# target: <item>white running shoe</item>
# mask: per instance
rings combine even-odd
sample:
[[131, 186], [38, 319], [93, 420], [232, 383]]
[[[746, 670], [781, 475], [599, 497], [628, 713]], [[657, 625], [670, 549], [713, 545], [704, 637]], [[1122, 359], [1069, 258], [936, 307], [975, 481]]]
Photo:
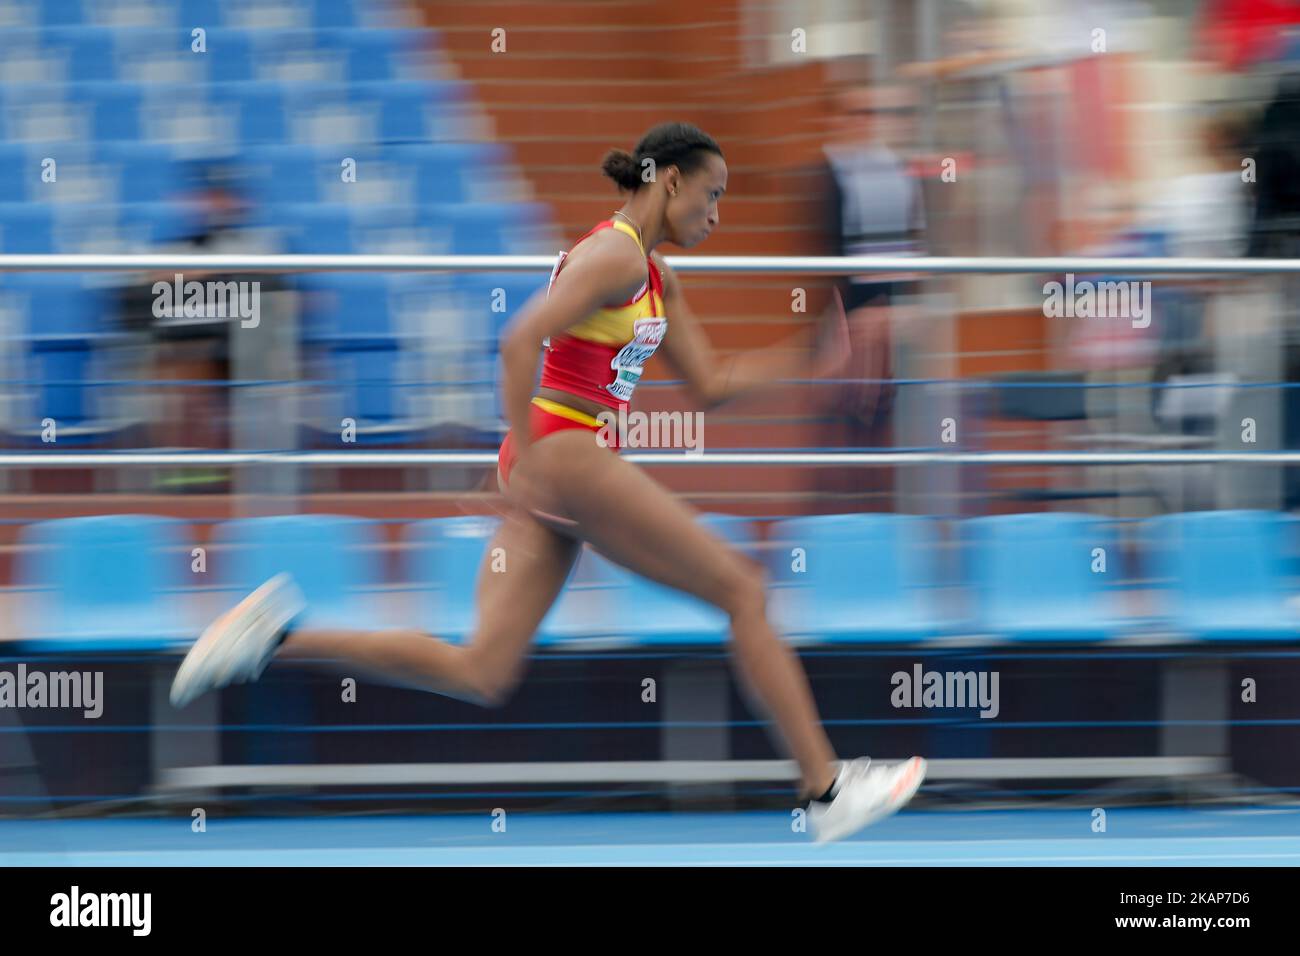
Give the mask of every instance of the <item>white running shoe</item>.
[[837, 791], [829, 803], [811, 802], [808, 815], [815, 842], [824, 843], [844, 838], [873, 823], [896, 812], [907, 804], [920, 786], [926, 774], [927, 764], [923, 758], [914, 756], [903, 763], [891, 766], [872, 765], [870, 758], [861, 758], [842, 764], [836, 781]]
[[182, 707], [206, 692], [232, 683], [256, 680], [268, 666], [277, 649], [276, 637], [306, 606], [302, 593], [290, 575], [282, 573], [273, 577], [212, 623], [189, 650], [177, 673], [170, 690], [170, 700], [174, 707]]

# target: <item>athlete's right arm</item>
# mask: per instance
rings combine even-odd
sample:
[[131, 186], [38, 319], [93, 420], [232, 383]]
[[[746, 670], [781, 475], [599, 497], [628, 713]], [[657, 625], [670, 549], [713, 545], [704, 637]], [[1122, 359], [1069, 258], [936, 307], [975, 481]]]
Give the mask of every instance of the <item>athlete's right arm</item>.
[[505, 332], [501, 344], [503, 407], [512, 430], [512, 440], [519, 455], [533, 440], [528, 430], [530, 401], [537, 381], [537, 365], [544, 338], [565, 331], [608, 303], [623, 301], [645, 281], [646, 263], [634, 244], [622, 241], [622, 235], [592, 236], [585, 242], [582, 255], [567, 258], [548, 296], [543, 293], [536, 294], [515, 318]]

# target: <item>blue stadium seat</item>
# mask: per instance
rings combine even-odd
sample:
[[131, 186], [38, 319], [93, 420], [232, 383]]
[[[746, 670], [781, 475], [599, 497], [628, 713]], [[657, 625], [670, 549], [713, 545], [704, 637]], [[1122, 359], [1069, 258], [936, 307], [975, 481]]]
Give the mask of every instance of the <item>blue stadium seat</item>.
[[463, 100], [465, 93], [460, 83], [423, 81], [384, 81], [376, 82], [346, 83], [339, 94], [324, 90], [315, 95], [341, 95], [368, 113], [377, 115], [376, 137], [386, 143], [425, 143], [432, 139], [446, 139], [457, 130], [451, 123], [451, 111]]
[[457, 276], [456, 294], [458, 327], [448, 333], [471, 348], [481, 350], [486, 354], [495, 354], [506, 326], [534, 294], [546, 287], [547, 277], [541, 274], [483, 273], [466, 273]]
[[320, 203], [316, 204], [287, 204], [261, 209], [260, 214], [264, 223], [276, 225], [284, 231], [291, 252], [304, 254], [327, 253], [351, 254], [364, 248], [368, 238], [394, 229], [413, 228], [416, 224], [417, 211], [409, 207], [386, 204], [355, 206], [340, 204]]
[[352, 231], [355, 210], [339, 204], [286, 204], [273, 207], [262, 207], [257, 211], [262, 224], [276, 226], [284, 232], [289, 252], [301, 254], [335, 253], [348, 254], [355, 252]]
[[179, 203], [151, 202], [139, 202], [121, 207], [121, 226], [133, 243], [157, 246], [177, 242], [193, 235], [199, 227], [194, 211]]
[[211, 85], [211, 100], [222, 112], [236, 117], [236, 130], [243, 144], [281, 143], [287, 139], [288, 126], [286, 120], [285, 85], [274, 82], [232, 82]]
[[[300, 144], [278, 144], [255, 147], [248, 151], [248, 162], [256, 194], [264, 203], [285, 204], [342, 203], [346, 204], [423, 202], [420, 197], [458, 203], [466, 198], [469, 179], [492, 166], [501, 151], [473, 148], [386, 146], [339, 146]], [[343, 158], [350, 158], [356, 162], [356, 182], [344, 183], [341, 178]], [[374, 188], [377, 183], [392, 183], [391, 198], [376, 198]]]
[[333, 85], [344, 83], [348, 78], [348, 66], [345, 53], [322, 41], [322, 37], [313, 31], [298, 29], [259, 29], [249, 31], [252, 39], [251, 79], [296, 84], [312, 83]]
[[[409, 205], [414, 196], [413, 185], [417, 171], [402, 147], [383, 148], [297, 144], [258, 147], [249, 151], [249, 162], [257, 193], [264, 202], [279, 204], [308, 204], [323, 203], [353, 207], [368, 205]], [[355, 161], [355, 180], [346, 184], [342, 179], [344, 158]], [[376, 186], [387, 188], [378, 196]]]
[[619, 567], [584, 545], [561, 594], [541, 622], [535, 641], [538, 646], [574, 649], [598, 644], [602, 646], [632, 645], [636, 642], [627, 629], [637, 612], [626, 600], [629, 589], [628, 576]]
[[313, 132], [308, 123], [318, 114], [349, 113], [362, 128], [358, 131], [315, 131], [314, 135], [330, 145], [349, 142], [355, 144], [376, 141], [395, 144], [424, 143], [453, 128], [451, 119], [444, 115], [463, 95], [460, 85], [452, 82], [406, 81], [383, 81], [379, 82], [307, 82], [284, 85], [265, 83], [252, 85], [275, 86], [283, 91], [286, 109], [294, 122], [287, 134], [249, 141], [270, 142], [293, 139], [306, 142]]
[[404, 580], [416, 590], [416, 627], [449, 641], [462, 643], [472, 635], [476, 620], [476, 583], [484, 553], [500, 522], [494, 517], [467, 516], [431, 519], [411, 523], [406, 526], [403, 537], [405, 547]]
[[378, 550], [381, 539], [377, 526], [367, 519], [334, 515], [301, 514], [233, 520], [216, 527], [213, 540], [218, 549], [209, 556], [208, 568], [224, 588], [228, 607], [279, 572], [292, 573], [309, 604], [303, 625], [374, 629], [381, 623], [375, 598], [383, 576]]
[[399, 67], [401, 55], [418, 50], [421, 46], [431, 41], [431, 32], [422, 30], [376, 29], [366, 30], [341, 29], [320, 31], [317, 35], [317, 41], [322, 48], [337, 52], [345, 58], [347, 65], [347, 80], [355, 82], [392, 81], [402, 79]]
[[117, 203], [121, 198], [121, 170], [111, 164], [105, 164], [96, 151], [71, 143], [2, 143], [0, 147], [0, 203], [57, 203], [61, 209], [85, 206], [96, 203]]
[[[630, 574], [589, 549], [584, 549], [559, 600], [541, 622], [536, 644], [556, 648], [610, 644], [716, 644], [724, 640], [729, 626], [725, 616], [703, 603]], [[417, 591], [417, 625], [420, 629], [458, 643], [471, 637], [476, 623], [476, 584], [486, 549], [500, 522], [495, 517], [455, 517], [424, 520], [407, 525], [403, 540], [407, 548], [403, 578]], [[752, 526], [746, 519], [708, 514], [703, 521], [720, 536], [742, 548], [752, 541]], [[510, 572], [509, 554], [504, 555], [506, 575]]]
[[141, 108], [143, 93], [141, 86], [135, 83], [101, 82], [69, 83], [66, 88], [68, 99], [75, 104], [84, 104], [91, 109], [93, 115], [91, 134], [98, 141], [135, 141], [141, 139]]
[[321, 184], [325, 177], [340, 178], [342, 157], [348, 154], [338, 150], [322, 150], [315, 147], [294, 144], [256, 147], [248, 151], [248, 161], [255, 194], [263, 203], [292, 204], [315, 204], [321, 200]]
[[[585, 547], [562, 594], [540, 625], [537, 644], [561, 649], [593, 646], [714, 645], [724, 642], [730, 626], [725, 614], [691, 596], [636, 575]], [[705, 515], [700, 519], [715, 534], [742, 550], [753, 546], [752, 525], [744, 518], [721, 515]]]
[[[321, 374], [333, 383], [323, 419], [306, 422], [308, 443], [317, 444], [322, 433], [337, 443], [338, 421], [350, 417], [356, 422], [356, 442], [368, 445], [402, 443], [423, 440], [436, 427], [428, 395], [430, 387], [415, 370], [420, 341], [433, 333], [420, 325], [427, 299], [441, 287], [439, 282], [420, 275], [380, 274], [321, 274], [303, 277], [305, 293], [303, 343], [321, 348], [316, 357], [323, 367]], [[408, 311], [413, 304], [422, 308], [413, 314]]]
[[147, 142], [156, 142], [168, 149], [181, 149], [215, 155], [227, 153], [239, 142], [239, 110], [228, 99], [222, 100], [216, 95], [220, 85], [201, 82], [160, 82], [141, 83], [140, 140]]
[[25, 203], [0, 203], [0, 251], [7, 253], [50, 253], [54, 246], [53, 231], [54, 211], [50, 206]]
[[63, 143], [24, 143], [0, 144], [0, 175], [4, 179], [0, 189], [0, 202], [9, 203], [39, 202], [57, 204], [64, 209], [98, 203], [116, 203], [121, 199], [122, 170], [115, 165], [103, 163], [100, 153], [77, 144]]
[[376, 341], [396, 346], [404, 331], [400, 328], [392, 299], [404, 289], [417, 286], [419, 277], [399, 274], [371, 273], [317, 273], [303, 276], [302, 288], [311, 294], [305, 306], [307, 317], [305, 323], [308, 340], [351, 348], [364, 348]]
[[114, 419], [107, 415], [109, 392], [90, 381], [102, 375], [99, 359], [103, 345], [112, 333], [112, 301], [104, 288], [86, 282], [83, 276], [56, 273], [18, 273], [5, 276], [0, 296], [22, 319], [17, 332], [24, 378], [40, 384], [23, 387], [16, 417], [2, 426], [12, 437], [31, 442], [39, 441], [44, 419], [55, 420], [59, 444], [84, 446], [131, 427], [135, 422]]
[[30, 430], [48, 418], [53, 420], [59, 428], [59, 440], [66, 443], [69, 439], [67, 428], [75, 428], [93, 417], [91, 389], [84, 384], [91, 376], [93, 352], [85, 344], [65, 343], [57, 346], [28, 344], [31, 350], [26, 354], [25, 375], [40, 381], [32, 408], [32, 420], [24, 423]]
[[206, 52], [193, 49], [194, 40], [189, 29], [137, 27], [112, 30], [112, 54], [114, 58], [108, 79], [151, 85], [160, 84], [174, 84], [187, 85], [202, 84], [213, 78], [211, 71], [218, 70], [229, 60], [236, 57], [238, 51], [215, 39], [216, 33], [210, 30], [205, 40]]
[[[259, 33], [251, 31], [217, 28], [207, 30], [204, 60], [207, 64], [209, 81], [216, 83], [240, 83], [256, 80], [254, 61], [258, 51]], [[184, 36], [188, 45], [190, 36], [187, 29]]]
[[440, 114], [460, 98], [460, 87], [455, 83], [422, 81], [353, 82], [350, 86], [350, 96], [380, 110], [378, 136], [384, 142], [422, 142], [439, 138]]
[[122, 207], [106, 203], [0, 203], [0, 251], [14, 253], [85, 252], [88, 243], [108, 237], [115, 239], [119, 236], [120, 219], [119, 212]]
[[24, 405], [17, 421], [4, 423], [12, 435], [37, 441], [45, 418], [53, 419], [58, 428], [58, 442], [72, 446], [86, 445], [132, 426], [132, 422], [114, 420], [102, 414], [110, 397], [108, 391], [89, 383], [101, 375], [99, 357], [112, 328], [112, 302], [106, 290], [86, 283], [84, 277], [54, 273], [23, 273], [6, 276], [0, 295], [23, 316], [22, 342], [24, 378], [37, 381], [41, 384], [26, 388]]
[[80, 26], [86, 23], [87, 19], [81, 0], [43, 0], [35, 5], [39, 11], [41, 27], [53, 27]]
[[404, 147], [396, 155], [412, 162], [416, 171], [417, 201], [423, 204], [460, 203], [471, 199], [470, 182], [477, 177], [490, 176], [506, 159], [506, 150], [493, 144], [447, 143]]
[[33, 187], [40, 182], [42, 157], [49, 155], [49, 149], [41, 150], [37, 147], [24, 143], [0, 143], [0, 205], [25, 202], [32, 198]]
[[1182, 635], [1205, 641], [1295, 640], [1300, 637], [1300, 619], [1288, 604], [1286, 536], [1291, 529], [1289, 517], [1275, 512], [1231, 510], [1172, 514], [1149, 520], [1144, 527], [1145, 552], [1151, 563], [1151, 571], [1161, 584], [1162, 620]]
[[794, 641], [853, 642], [916, 642], [944, 634], [951, 628], [938, 606], [937, 536], [935, 520], [924, 516], [884, 514], [843, 514], [805, 517], [775, 522], [771, 528], [768, 561], [773, 587], [770, 603], [772, 619], [778, 630]]
[[[720, 645], [726, 641], [730, 630], [730, 621], [725, 613], [699, 599], [618, 568], [619, 574], [627, 578], [627, 590], [620, 603], [621, 614], [616, 624], [619, 633], [629, 635], [638, 645]], [[737, 549], [752, 552], [755, 538], [752, 523], [746, 518], [728, 515], [705, 514], [699, 520], [712, 533]]]
[[202, 28], [208, 31], [225, 26], [225, 19], [222, 13], [222, 0], [179, 0], [177, 26], [187, 34], [195, 28]]
[[[360, 85], [341, 82], [301, 82], [283, 85], [287, 122], [283, 140], [287, 142], [315, 143], [328, 146], [339, 146], [347, 144], [350, 148], [386, 139], [381, 132], [382, 118], [382, 98], [361, 91]], [[380, 87], [386, 84], [369, 84]]]
[[100, 218], [116, 219], [116, 204], [121, 200], [122, 172], [116, 165], [103, 163], [98, 150], [68, 143], [46, 143], [42, 144], [17, 144], [11, 155], [15, 180], [8, 187], [11, 201], [20, 202], [27, 201], [56, 204], [61, 211], [103, 205], [98, 212], [111, 214]]
[[357, 11], [352, 0], [311, 0], [312, 6], [312, 22], [315, 28], [322, 29], [355, 28], [363, 25], [358, 22]]
[[34, 343], [52, 345], [65, 341], [81, 344], [93, 336], [110, 330], [112, 318], [108, 310], [109, 304], [103, 290], [87, 284], [85, 276], [72, 273], [52, 273], [11, 273], [5, 277], [3, 294], [20, 299], [28, 317], [25, 336]]
[[[461, 643], [471, 636], [477, 622], [476, 585], [486, 549], [499, 524], [499, 519], [484, 517], [435, 518], [408, 526], [405, 541], [411, 546], [406, 565], [406, 578], [418, 591], [418, 620], [421, 630]], [[538, 646], [563, 647], [588, 646], [591, 642], [632, 643], [628, 635], [619, 633], [620, 622], [626, 622], [628, 605], [619, 605], [628, 587], [625, 573], [591, 550], [583, 548], [561, 596], [541, 622], [535, 641]], [[505, 575], [510, 573], [510, 554], [504, 553]]]
[[[1110, 585], [1124, 578], [1120, 551], [1110, 524], [1099, 516], [1068, 513], [1033, 513], [968, 519], [963, 524], [975, 616], [970, 626], [980, 633], [1026, 641], [1100, 641], [1132, 631], [1137, 623], [1120, 613], [1117, 590]], [[1092, 570], [1103, 559], [1097, 549], [1104, 549], [1105, 572]]]
[[[342, 401], [342, 414], [357, 421], [358, 432], [367, 431], [372, 433], [379, 428], [398, 425], [402, 406], [400, 388], [401, 349], [394, 340], [369, 339], [363, 344], [337, 349], [331, 358]], [[398, 441], [397, 435], [367, 435], [375, 440]], [[359, 442], [364, 436], [358, 435]]]
[[424, 207], [431, 220], [452, 231], [454, 254], [525, 254], [538, 252], [532, 241], [537, 229], [546, 221], [545, 207], [537, 203], [467, 203]]
[[59, 84], [67, 81], [69, 68], [65, 51], [50, 48], [43, 43], [44, 31], [36, 27], [12, 27], [0, 29], [0, 60], [12, 65], [16, 60], [25, 64], [21, 74], [11, 76], [16, 83], [21, 77], [24, 82], [43, 84]]
[[0, 83], [0, 141], [29, 142], [83, 143], [94, 137], [94, 112], [84, 105], [70, 101], [67, 83]]
[[147, 515], [107, 515], [61, 519], [35, 523], [22, 528], [16, 575], [22, 594], [18, 631], [23, 640], [39, 641], [43, 649], [147, 649], [194, 640], [200, 627], [195, 604], [183, 592], [196, 586], [196, 576], [191, 571], [190, 542], [182, 524], [174, 519]]
[[124, 205], [105, 203], [66, 204], [57, 209], [54, 220], [54, 251], [72, 253], [132, 251], [126, 248], [126, 222], [134, 212], [148, 208], [158, 208], [165, 204], [144, 204]]
[[172, 200], [180, 191], [184, 182], [183, 165], [174, 158], [170, 149], [165, 145], [149, 142], [114, 142], [100, 144], [96, 152], [101, 162], [117, 173], [119, 199], [125, 203], [158, 203]]
[[90, 26], [62, 26], [45, 30], [41, 38], [42, 45], [66, 57], [67, 69], [66, 80], [74, 82], [98, 82], [117, 81], [119, 77], [115, 61], [115, 37], [112, 29]]
[[323, 413], [303, 423], [305, 443], [313, 447], [338, 447], [341, 420], [350, 418], [354, 425], [353, 442], [365, 446], [421, 443], [430, 440], [437, 424], [426, 400], [428, 389], [427, 383], [415, 380], [411, 371], [410, 355], [398, 338], [374, 337], [344, 344], [341, 337], [319, 360], [323, 368], [321, 374], [331, 382]]

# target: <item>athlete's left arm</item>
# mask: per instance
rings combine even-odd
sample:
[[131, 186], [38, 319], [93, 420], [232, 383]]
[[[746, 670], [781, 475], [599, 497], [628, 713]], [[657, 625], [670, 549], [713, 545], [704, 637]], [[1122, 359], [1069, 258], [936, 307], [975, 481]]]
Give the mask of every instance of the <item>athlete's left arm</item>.
[[776, 344], [719, 359], [698, 319], [686, 303], [678, 277], [656, 252], [651, 255], [663, 278], [665, 313], [669, 325], [660, 348], [670, 365], [685, 382], [696, 402], [709, 409], [764, 384], [783, 379], [806, 378], [821, 374], [820, 364], [811, 355], [811, 330], [802, 331]]

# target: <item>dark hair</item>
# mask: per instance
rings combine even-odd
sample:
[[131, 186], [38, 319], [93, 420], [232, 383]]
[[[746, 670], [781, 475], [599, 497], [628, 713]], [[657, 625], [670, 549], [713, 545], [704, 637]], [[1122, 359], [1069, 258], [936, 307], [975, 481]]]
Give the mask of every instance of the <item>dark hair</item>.
[[672, 165], [677, 166], [683, 174], [689, 174], [704, 164], [706, 152], [723, 157], [721, 149], [709, 135], [693, 125], [673, 122], [656, 125], [644, 135], [631, 154], [619, 149], [609, 150], [602, 163], [602, 172], [622, 188], [635, 191], [644, 183], [642, 172], [646, 158], [653, 160], [655, 169]]

